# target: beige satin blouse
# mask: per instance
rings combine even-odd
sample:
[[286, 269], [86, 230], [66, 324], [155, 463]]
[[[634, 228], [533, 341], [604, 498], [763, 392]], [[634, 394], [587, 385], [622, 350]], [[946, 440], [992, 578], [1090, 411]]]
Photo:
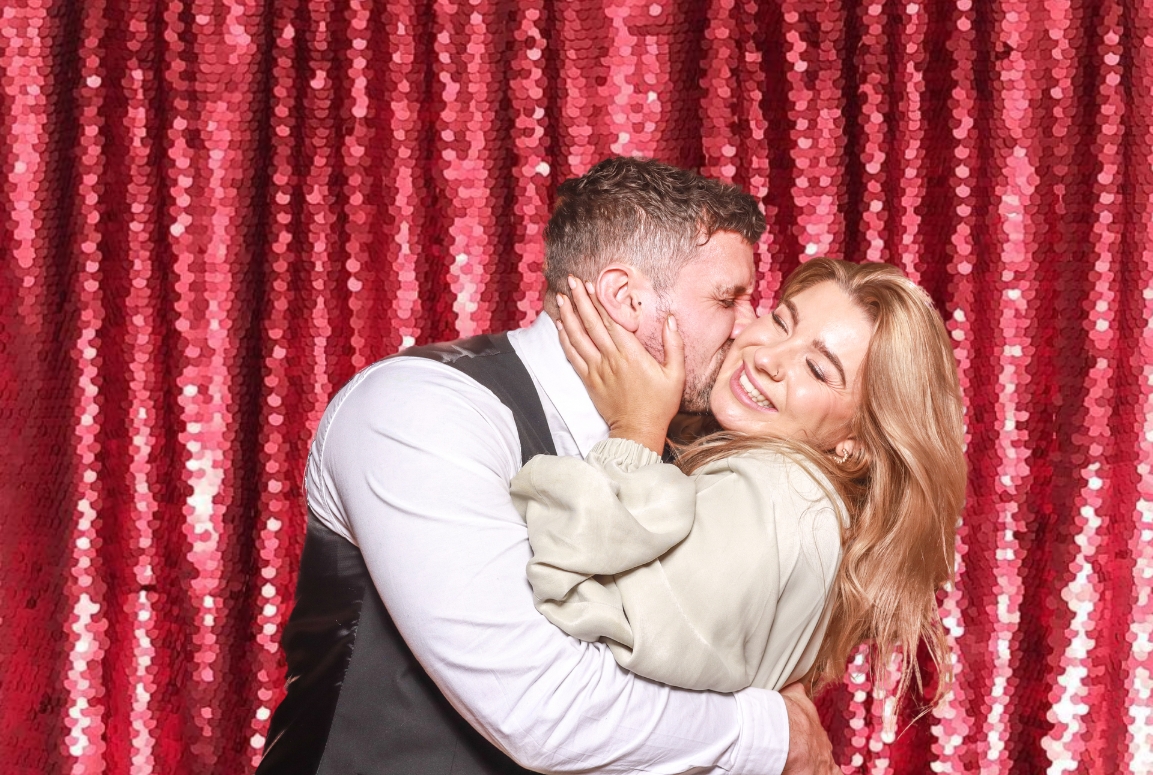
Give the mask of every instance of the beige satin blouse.
[[714, 462], [688, 476], [643, 446], [627, 440], [611, 439], [599, 443], [586, 458], [537, 456], [512, 481], [512, 499], [526, 520], [534, 556], [527, 569], [537, 609], [562, 630], [584, 641], [604, 640], [622, 667], [653, 680], [685, 688], [731, 692], [750, 686], [778, 689], [802, 676], [814, 661], [825, 627], [824, 606], [841, 554], [840, 527], [832, 501], [800, 463], [773, 452], [746, 453]]

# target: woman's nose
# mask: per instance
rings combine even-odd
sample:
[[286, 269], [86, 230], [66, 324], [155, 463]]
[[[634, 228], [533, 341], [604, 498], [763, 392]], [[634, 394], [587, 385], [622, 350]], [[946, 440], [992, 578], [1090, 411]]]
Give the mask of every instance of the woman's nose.
[[753, 360], [755, 367], [775, 381], [780, 381], [784, 375], [784, 369], [782, 363], [782, 353], [778, 347], [766, 346], [757, 347]]

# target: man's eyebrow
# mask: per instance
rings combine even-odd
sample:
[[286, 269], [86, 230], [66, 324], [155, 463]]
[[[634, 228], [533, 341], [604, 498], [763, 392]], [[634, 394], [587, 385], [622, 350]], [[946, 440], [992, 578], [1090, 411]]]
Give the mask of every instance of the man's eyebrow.
[[840, 374], [841, 384], [847, 386], [847, 382], [843, 366], [839, 358], [828, 347], [824, 341], [818, 339], [812, 342], [812, 346], [829, 360]]
[[749, 286], [742, 283], [719, 286], [715, 289], [716, 294], [721, 297], [734, 297], [746, 295], [750, 293]]

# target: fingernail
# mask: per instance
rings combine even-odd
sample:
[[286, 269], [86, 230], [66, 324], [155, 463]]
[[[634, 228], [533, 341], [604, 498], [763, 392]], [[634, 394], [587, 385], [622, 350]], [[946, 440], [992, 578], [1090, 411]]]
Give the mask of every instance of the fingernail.
[[667, 323], [670, 330], [675, 332], [677, 329], [677, 324], [676, 320], [674, 316], [670, 315], [667, 319]]
[[591, 294], [594, 292], [594, 287], [592, 283], [590, 282], [585, 282], [585, 287], [588, 293]]
[[565, 303], [565, 297], [558, 294], [556, 298], [557, 303], [558, 307], [563, 307]]
[[577, 286], [577, 279], [570, 275], [568, 278], [568, 284], [571, 289], [575, 289]]

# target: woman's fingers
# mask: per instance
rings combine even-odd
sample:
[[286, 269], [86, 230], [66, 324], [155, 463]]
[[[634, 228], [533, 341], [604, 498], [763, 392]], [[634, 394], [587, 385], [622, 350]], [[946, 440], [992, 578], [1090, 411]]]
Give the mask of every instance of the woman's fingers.
[[558, 334], [562, 348], [566, 356], [578, 374], [582, 379], [586, 379], [589, 372], [589, 367], [586, 361], [573, 345], [569, 337], [566, 329], [560, 321], [557, 321]]
[[[661, 366], [640, 341], [636, 334], [615, 322], [595, 294], [591, 283], [582, 283], [570, 277], [573, 306], [578, 313], [585, 330], [598, 351], [598, 359], [585, 358], [591, 363], [605, 364], [612, 368], [612, 364], [622, 361], [629, 362], [651, 362], [657, 366]], [[675, 363], [675, 367], [683, 373], [683, 342], [673, 322], [677, 353], [673, 361], [666, 360], [666, 364]], [[670, 332], [664, 331], [661, 336], [667, 337]]]
[[665, 351], [664, 364], [660, 363], [647, 351], [633, 332], [613, 321], [588, 286], [570, 278], [570, 295], [557, 295], [559, 336], [563, 349], [584, 383], [594, 404], [611, 429], [631, 428], [644, 436], [642, 442], [654, 449], [660, 449], [659, 439], [663, 439], [669, 421], [681, 403], [684, 383], [684, 345], [673, 319], [661, 320], [667, 329], [662, 334]]
[[587, 369], [590, 364], [598, 362], [600, 357], [600, 353], [596, 345], [589, 336], [581, 319], [574, 309], [570, 299], [558, 294], [556, 298], [560, 315], [562, 342], [567, 341], [569, 345], [585, 364]]
[[595, 294], [594, 289], [591, 283], [585, 283], [588, 298], [599, 316], [609, 337], [617, 349], [623, 353], [628, 353], [631, 345], [634, 352], [638, 352], [642, 348], [634, 333], [629, 331], [618, 324], [609, 314], [600, 300]]
[[[613, 320], [599, 299], [593, 292], [593, 287], [591, 283], [585, 283], [586, 295], [602, 322], [606, 333], [618, 354], [627, 360], [652, 357], [643, 346], [635, 333], [624, 328]], [[602, 352], [608, 353], [607, 345], [601, 347]]]
[[[616, 351], [616, 345], [606, 326], [607, 313], [602, 314], [601, 309], [588, 290], [588, 285], [570, 276], [569, 281], [572, 302], [589, 336], [601, 352], [608, 354]], [[615, 325], [609, 317], [609, 324]]]

